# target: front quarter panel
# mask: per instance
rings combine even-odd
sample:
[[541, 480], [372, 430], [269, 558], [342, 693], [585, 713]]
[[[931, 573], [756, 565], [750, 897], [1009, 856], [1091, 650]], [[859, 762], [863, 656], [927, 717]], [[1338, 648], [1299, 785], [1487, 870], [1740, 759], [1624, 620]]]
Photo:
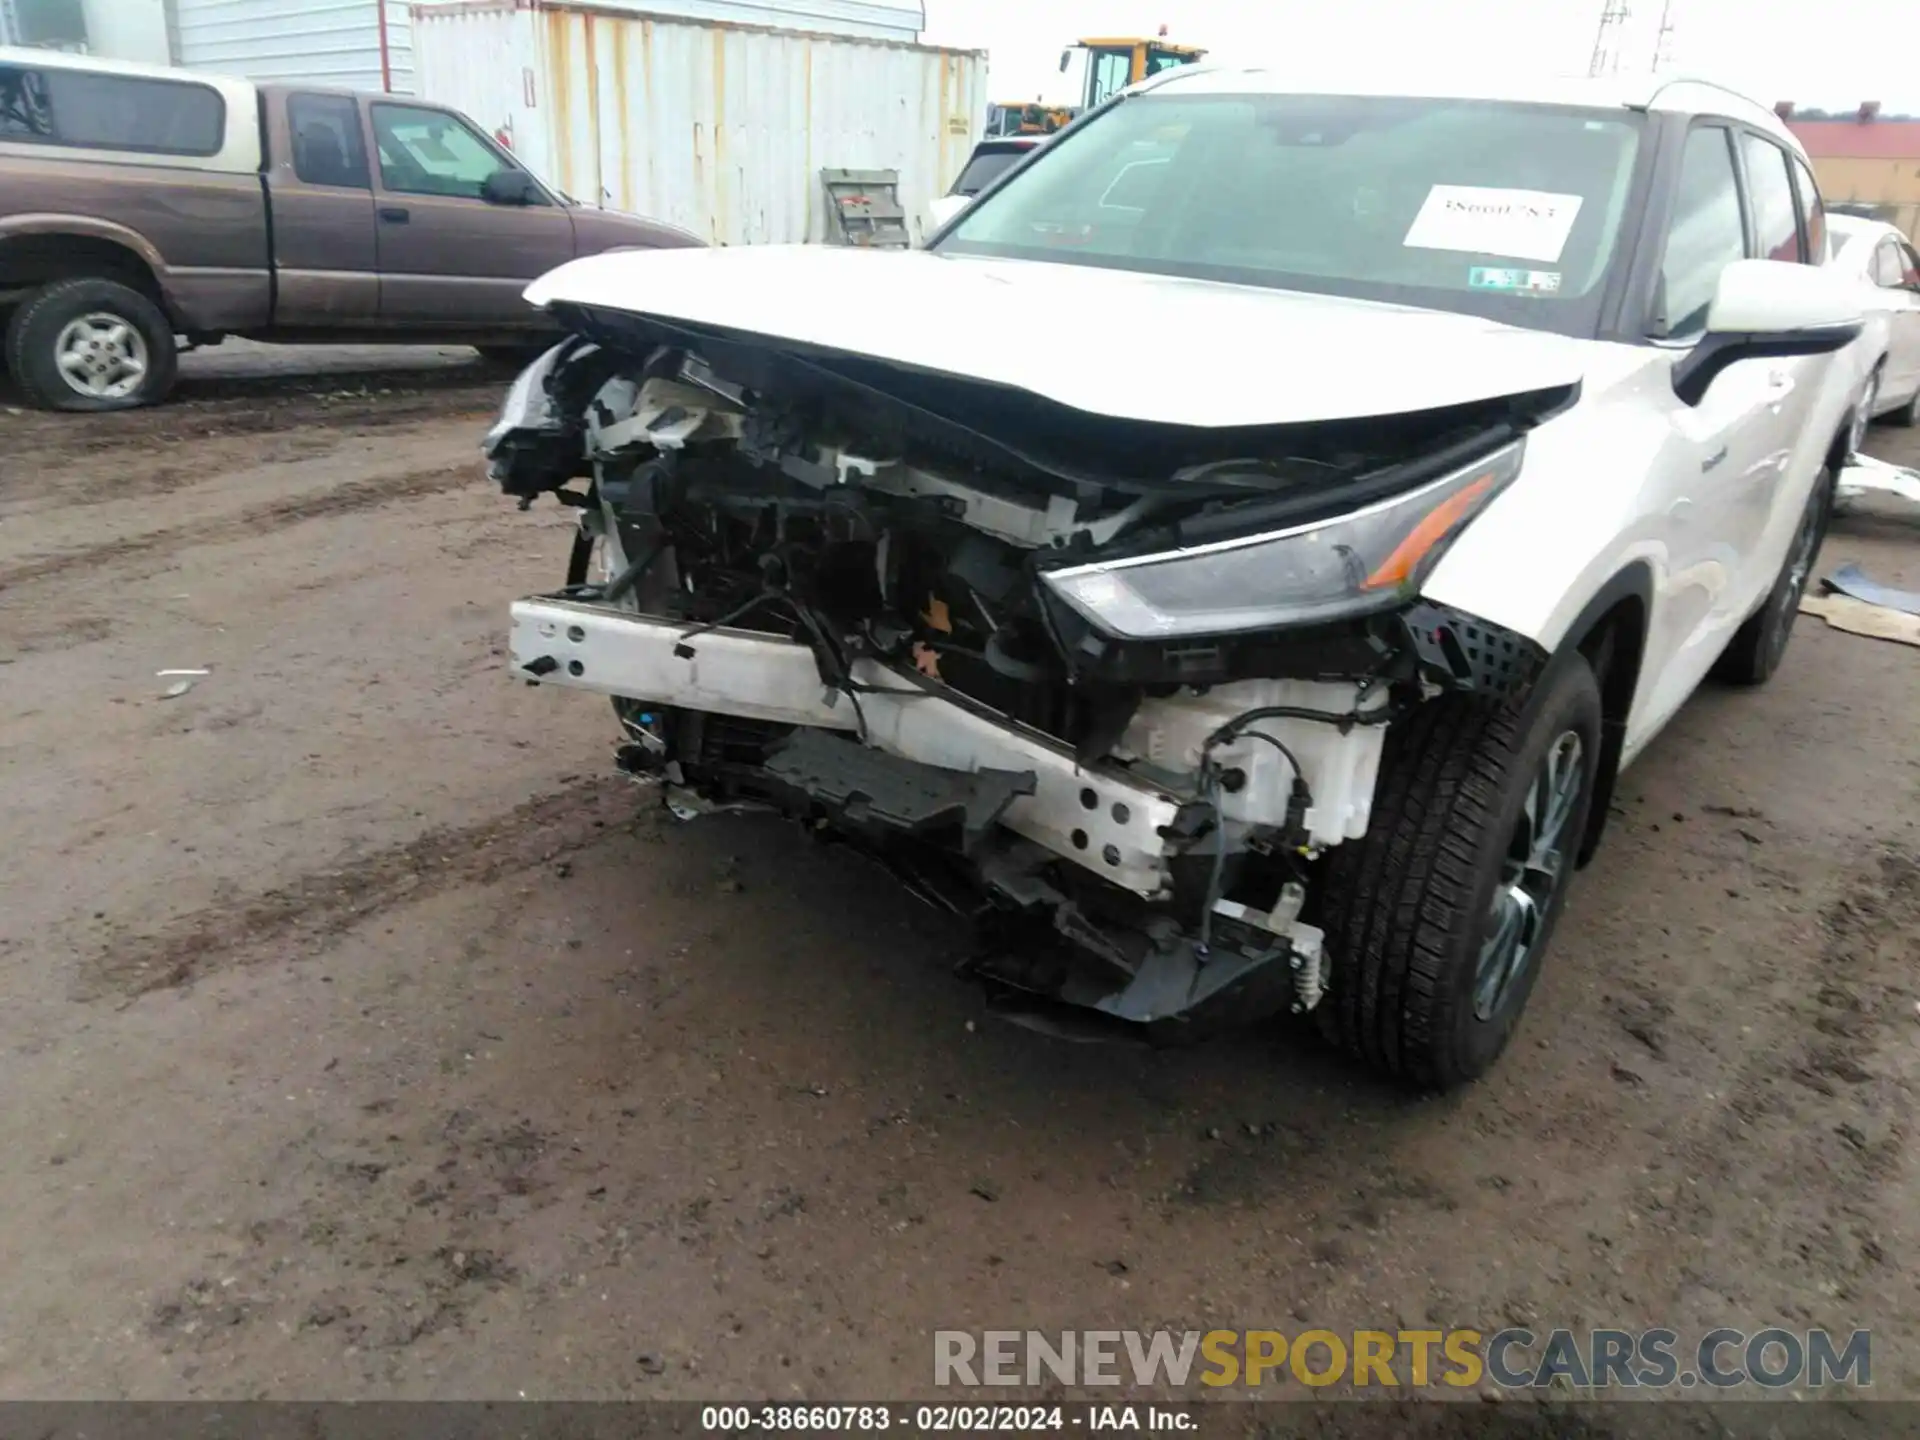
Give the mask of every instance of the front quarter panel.
[[[1748, 402], [1741, 385], [1725, 386], [1713, 405], [1692, 412], [1675, 400], [1671, 386], [1671, 354], [1651, 347], [1597, 345], [1579, 404], [1531, 432], [1522, 475], [1453, 543], [1422, 588], [1426, 598], [1475, 614], [1531, 638], [1549, 653], [1578, 638], [1572, 628], [1598, 619], [1589, 606], [1604, 592], [1648, 591], [1646, 644], [1626, 727], [1628, 754], [1637, 751], [1695, 687], [1733, 627], [1741, 544], [1732, 534], [1728, 504], [1738, 491], [1708, 458], [1740, 430]], [[1615, 585], [1638, 566], [1645, 569], [1648, 584]], [[1748, 544], [1758, 537], [1763, 517], [1753, 514]]]
[[1577, 405], [1530, 432], [1522, 474], [1452, 543], [1422, 587], [1425, 598], [1466, 611], [1525, 635], [1549, 651], [1557, 649], [1590, 597], [1617, 573], [1638, 561], [1650, 565], [1658, 589], [1671, 571], [1670, 516], [1690, 498], [1674, 462], [1679, 440], [1656, 401], [1661, 388], [1671, 397], [1667, 357], [1643, 347], [1595, 345], [1608, 363], [1589, 373]]

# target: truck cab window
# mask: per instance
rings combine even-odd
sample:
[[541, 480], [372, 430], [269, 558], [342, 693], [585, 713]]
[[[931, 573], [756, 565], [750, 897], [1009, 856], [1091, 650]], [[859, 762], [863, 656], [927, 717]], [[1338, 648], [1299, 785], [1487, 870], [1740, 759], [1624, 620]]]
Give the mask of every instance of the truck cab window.
[[294, 167], [298, 178], [308, 184], [368, 189], [370, 182], [357, 101], [349, 97], [298, 93], [288, 100], [288, 118]]
[[44, 75], [39, 71], [0, 64], [0, 139], [47, 139], [52, 137], [52, 119]]
[[[514, 168], [457, 116], [441, 110], [391, 104], [377, 104], [372, 107], [372, 122], [382, 184], [392, 192], [481, 200], [487, 180], [496, 173]], [[542, 196], [530, 203], [546, 204]]]
[[1132, 56], [1128, 50], [1100, 50], [1093, 53], [1092, 60], [1093, 72], [1087, 102], [1089, 107], [1098, 105], [1127, 87], [1131, 82]]
[[29, 69], [11, 64], [0, 65], [0, 139], [46, 141], [74, 147], [197, 157], [217, 155], [225, 141], [226, 106], [218, 91], [205, 84], [90, 72], [72, 68]]

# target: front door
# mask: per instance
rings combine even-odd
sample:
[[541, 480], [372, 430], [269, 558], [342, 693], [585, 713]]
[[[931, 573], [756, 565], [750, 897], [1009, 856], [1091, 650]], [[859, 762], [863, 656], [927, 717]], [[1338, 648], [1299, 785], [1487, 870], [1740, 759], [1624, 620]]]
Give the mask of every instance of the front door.
[[485, 198], [491, 176], [521, 168], [460, 115], [430, 106], [374, 101], [369, 109], [376, 156], [375, 214], [380, 274], [380, 314], [383, 321], [538, 326], [542, 318], [524, 301], [523, 290], [536, 277], [574, 257], [574, 229], [566, 207], [536, 184], [524, 204], [498, 204]]
[[[1672, 462], [1658, 467], [1670, 490], [1647, 498], [1660, 517], [1665, 546], [1657, 579], [1658, 593], [1643, 671], [1652, 687], [1637, 710], [1628, 743], [1665, 722], [1705, 676], [1745, 612], [1744, 573], [1758, 544], [1788, 451], [1786, 409], [1798, 402], [1799, 378], [1778, 362], [1755, 360], [1734, 364], [1717, 377], [1696, 407], [1665, 396]], [[1732, 131], [1718, 125], [1698, 125], [1688, 136], [1661, 271], [1658, 325], [1678, 359], [1705, 334], [1708, 313], [1724, 267], [1749, 256], [1748, 230]]]
[[[1740, 564], [1731, 594], [1739, 623], [1773, 587], [1833, 438], [1833, 429], [1814, 426], [1814, 412], [1835, 361], [1830, 354], [1743, 363], [1727, 372], [1754, 371], [1765, 393], [1764, 410], [1756, 426], [1758, 445], [1774, 463], [1770, 474], [1756, 475], [1753, 491], [1741, 497]], [[1755, 257], [1796, 264], [1824, 263], [1825, 255], [1813, 256], [1794, 190], [1791, 156], [1781, 145], [1748, 130], [1739, 136]]]
[[276, 277], [275, 323], [282, 328], [349, 328], [374, 322], [379, 312], [379, 288], [373, 193], [360, 102], [351, 95], [298, 91], [284, 97], [284, 128], [276, 130], [270, 152], [276, 161], [269, 175]]

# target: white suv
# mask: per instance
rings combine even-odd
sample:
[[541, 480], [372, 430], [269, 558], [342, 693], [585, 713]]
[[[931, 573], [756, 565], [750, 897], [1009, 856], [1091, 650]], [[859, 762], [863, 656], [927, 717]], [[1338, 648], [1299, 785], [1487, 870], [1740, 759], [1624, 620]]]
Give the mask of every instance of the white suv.
[[975, 928], [978, 974], [1018, 1017], [1178, 1035], [1277, 1010], [1314, 1011], [1334, 1040], [1394, 1076], [1437, 1087], [1478, 1076], [1502, 1049], [1535, 981], [1572, 873], [1600, 842], [1616, 777], [1709, 673], [1757, 684], [1780, 664], [1867, 378], [1857, 295], [1825, 270], [1822, 206], [1802, 152], [1769, 110], [1706, 83], [1289, 88], [1258, 71], [1171, 71], [1089, 114], [976, 199], [917, 253], [778, 246], [613, 254], [564, 265], [527, 292], [575, 333], [519, 379], [486, 445], [495, 478], [522, 500], [556, 490], [582, 517], [567, 587], [513, 606], [514, 673], [615, 698], [623, 769], [659, 784], [674, 813], [768, 806], [855, 842]]

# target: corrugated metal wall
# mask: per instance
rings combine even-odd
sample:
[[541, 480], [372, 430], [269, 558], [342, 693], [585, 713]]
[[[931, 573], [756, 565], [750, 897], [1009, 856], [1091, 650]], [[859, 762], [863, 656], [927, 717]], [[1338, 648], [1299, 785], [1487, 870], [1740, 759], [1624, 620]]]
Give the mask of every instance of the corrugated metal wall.
[[537, 81], [538, 58], [532, 46], [532, 15], [498, 3], [456, 3], [414, 8], [413, 21], [415, 81], [418, 95], [458, 108], [513, 149], [544, 179], [559, 184], [545, 160], [540, 137], [529, 130]]
[[825, 167], [897, 170], [902, 203], [924, 234], [927, 206], [958, 176], [984, 123], [986, 64], [983, 54], [834, 36], [619, 15], [547, 4], [536, 9], [469, 3], [415, 8], [414, 22], [421, 94], [458, 106], [490, 130], [503, 130], [530, 167], [575, 197], [677, 224], [720, 244], [826, 241], [831, 223], [818, 173]]
[[399, 0], [313, 0], [174, 0], [173, 31], [175, 61], [182, 66], [263, 81], [288, 81], [378, 91], [383, 88], [380, 17], [385, 12], [388, 68], [393, 93], [414, 93], [415, 83], [408, 4]]
[[891, 0], [592, 0], [597, 9], [660, 18], [681, 18], [706, 23], [731, 23], [915, 43], [924, 25], [924, 6], [920, 3], [895, 3]]

